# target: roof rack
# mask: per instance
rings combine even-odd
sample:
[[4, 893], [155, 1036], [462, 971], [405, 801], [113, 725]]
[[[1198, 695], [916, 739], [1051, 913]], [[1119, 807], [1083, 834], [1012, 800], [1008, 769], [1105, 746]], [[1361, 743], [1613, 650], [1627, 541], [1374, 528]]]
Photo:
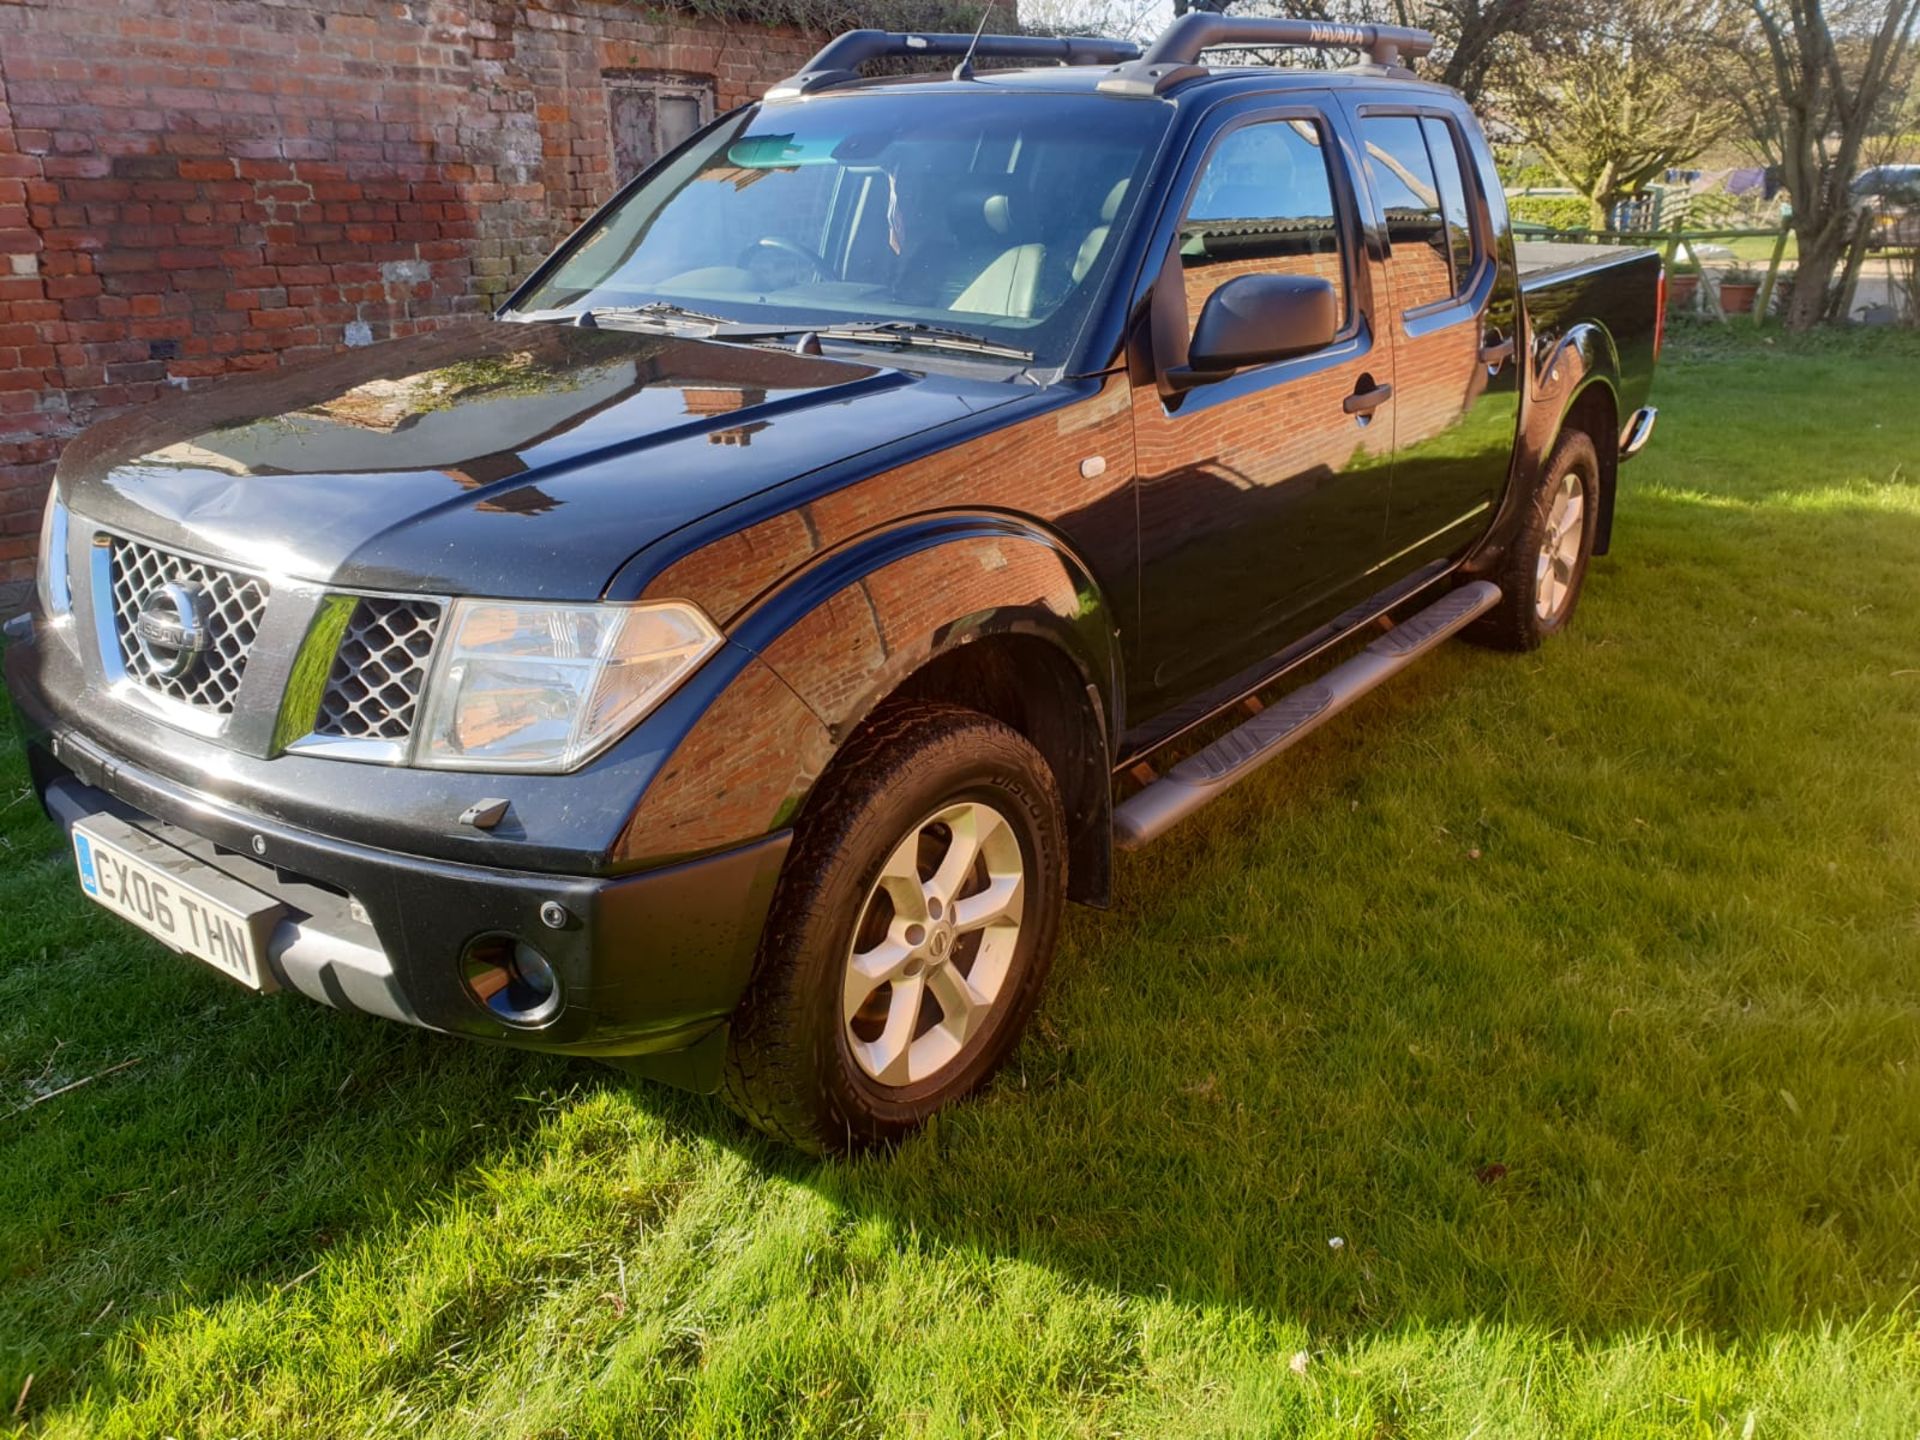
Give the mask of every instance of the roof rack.
[[1430, 52], [1436, 42], [1431, 32], [1407, 27], [1370, 24], [1350, 25], [1303, 19], [1243, 18], [1193, 10], [1175, 19], [1138, 60], [1120, 64], [1097, 88], [1110, 94], [1156, 96], [1173, 86], [1210, 73], [1197, 63], [1202, 52], [1214, 48], [1350, 48], [1364, 51], [1373, 65], [1390, 70]]
[[973, 57], [1015, 59], [1071, 65], [1116, 65], [1138, 60], [1142, 51], [1132, 42], [1104, 38], [990, 34], [897, 33], [869, 29], [844, 32], [816, 53], [801, 72], [769, 88], [768, 98], [792, 98], [859, 79], [859, 66], [866, 61], [886, 58]]

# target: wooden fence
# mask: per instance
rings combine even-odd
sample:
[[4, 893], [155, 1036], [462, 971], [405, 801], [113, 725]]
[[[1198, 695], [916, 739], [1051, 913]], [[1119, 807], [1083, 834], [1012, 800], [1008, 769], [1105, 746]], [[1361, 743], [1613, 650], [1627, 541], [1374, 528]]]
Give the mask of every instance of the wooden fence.
[[[1773, 241], [1769, 262], [1751, 313], [1756, 326], [1767, 316], [1777, 287], [1792, 229], [1784, 223], [1777, 229], [1736, 228], [1641, 231], [1566, 229], [1515, 221], [1514, 232], [1523, 238], [1606, 244], [1627, 244], [1661, 249], [1670, 270], [1682, 252], [1703, 277], [1707, 268], [1695, 246], [1708, 242], [1741, 239], [1767, 239]], [[1842, 274], [1842, 316], [1851, 315], [1861, 271], [1879, 229], [1883, 250], [1903, 252], [1920, 248], [1920, 222], [1913, 216], [1901, 217], [1888, 227], [1874, 211], [1862, 209]], [[1724, 323], [1728, 320], [1716, 286], [1702, 283], [1699, 292], [1707, 312]]]

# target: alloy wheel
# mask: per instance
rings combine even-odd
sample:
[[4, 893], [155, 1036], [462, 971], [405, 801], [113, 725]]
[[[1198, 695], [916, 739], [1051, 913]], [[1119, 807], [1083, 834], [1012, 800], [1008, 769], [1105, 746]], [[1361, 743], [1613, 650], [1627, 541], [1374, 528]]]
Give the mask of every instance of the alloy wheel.
[[960, 1063], [987, 1032], [988, 1020], [1010, 977], [1025, 910], [1026, 867], [1019, 839], [1007, 818], [989, 803], [962, 800], [941, 808], [907, 832], [889, 855], [863, 906], [845, 965], [841, 1018], [851, 1058], [868, 1077], [889, 1088], [919, 1084]]
[[1555, 489], [1550, 506], [1546, 528], [1536, 564], [1535, 611], [1541, 622], [1549, 624], [1557, 620], [1568, 604], [1581, 552], [1585, 519], [1585, 486], [1578, 470], [1569, 470]]

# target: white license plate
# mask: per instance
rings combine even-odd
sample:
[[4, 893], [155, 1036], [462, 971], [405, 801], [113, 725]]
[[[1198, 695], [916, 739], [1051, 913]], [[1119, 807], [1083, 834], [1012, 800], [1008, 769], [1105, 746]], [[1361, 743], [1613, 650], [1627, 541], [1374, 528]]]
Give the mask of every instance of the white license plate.
[[199, 959], [257, 991], [275, 988], [264, 960], [266, 945], [285, 905], [186, 853], [106, 814], [74, 822], [71, 835], [82, 889], [90, 898], [177, 950]]

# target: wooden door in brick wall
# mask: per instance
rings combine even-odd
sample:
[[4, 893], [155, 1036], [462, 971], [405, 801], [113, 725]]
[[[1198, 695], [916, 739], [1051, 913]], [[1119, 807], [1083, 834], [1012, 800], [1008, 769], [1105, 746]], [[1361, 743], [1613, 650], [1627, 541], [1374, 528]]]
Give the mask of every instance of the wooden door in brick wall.
[[627, 72], [610, 72], [604, 76], [616, 185], [623, 185], [692, 136], [714, 116], [715, 86], [712, 77], [672, 72]]

